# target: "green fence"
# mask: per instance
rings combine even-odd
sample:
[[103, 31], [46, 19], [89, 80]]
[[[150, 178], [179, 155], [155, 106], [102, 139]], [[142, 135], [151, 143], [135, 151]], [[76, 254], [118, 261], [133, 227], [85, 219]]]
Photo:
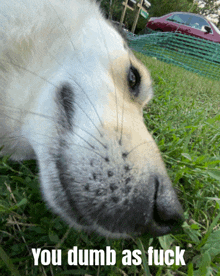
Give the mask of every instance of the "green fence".
[[157, 59], [183, 67], [188, 70], [192, 71], [204, 76], [219, 80], [220, 78], [220, 44], [186, 35], [178, 33], [164, 32], [154, 32], [156, 33], [134, 36], [128, 33], [129, 46], [134, 50], [142, 53], [146, 55], [156, 57]]

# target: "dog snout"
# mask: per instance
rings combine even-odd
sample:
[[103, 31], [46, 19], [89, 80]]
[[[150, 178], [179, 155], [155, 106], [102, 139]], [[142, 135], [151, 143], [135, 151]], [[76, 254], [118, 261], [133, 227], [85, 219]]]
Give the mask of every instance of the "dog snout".
[[[147, 184], [143, 182], [139, 184], [137, 189], [135, 188], [129, 193], [125, 199], [125, 194], [122, 193], [118, 194], [118, 200], [110, 203], [110, 197], [103, 206], [93, 214], [93, 219], [97, 219], [97, 224], [108, 230], [112, 233], [125, 233], [129, 235], [135, 235], [150, 234], [150, 236], [160, 236], [179, 231], [184, 220], [182, 207], [175, 193], [168, 176], [154, 178], [156, 177], [153, 176], [147, 180]], [[106, 204], [110, 208], [105, 208]], [[115, 191], [121, 190], [119, 188]], [[112, 195], [114, 194], [115, 190]]]

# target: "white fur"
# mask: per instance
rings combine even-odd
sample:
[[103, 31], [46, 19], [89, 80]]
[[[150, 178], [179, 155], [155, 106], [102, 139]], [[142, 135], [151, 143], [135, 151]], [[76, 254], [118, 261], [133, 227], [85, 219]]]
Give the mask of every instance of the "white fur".
[[[148, 228], [153, 215], [153, 200], [156, 189], [150, 180], [153, 174], [158, 178], [163, 178], [169, 197], [176, 202], [176, 197], [172, 189], [157, 147], [143, 122], [142, 109], [152, 96], [151, 80], [147, 69], [134, 57], [121, 36], [101, 14], [95, 1], [83, 0], [8, 0], [0, 4], [1, 43], [0, 64], [0, 145], [5, 145], [1, 154], [11, 154], [11, 159], [18, 160], [36, 158], [39, 164], [42, 193], [51, 208], [71, 225], [79, 229], [88, 229], [110, 237], [127, 237], [130, 232], [135, 232], [135, 226], [129, 227], [129, 215], [136, 217], [136, 212], [133, 203], [141, 210], [146, 205], [149, 210], [143, 210], [140, 220]], [[73, 94], [70, 130], [59, 122], [59, 118], [66, 120], [64, 108], [57, 103], [59, 92], [67, 84]], [[140, 93], [137, 97], [132, 96], [128, 85], [127, 76], [131, 64], [141, 73]], [[132, 182], [129, 192], [125, 192], [127, 182]], [[111, 225], [105, 225], [105, 214]], [[130, 153], [124, 160], [123, 153]], [[124, 170], [126, 165], [131, 170]], [[112, 190], [113, 184], [118, 187]], [[110, 161], [105, 161], [106, 156]]]

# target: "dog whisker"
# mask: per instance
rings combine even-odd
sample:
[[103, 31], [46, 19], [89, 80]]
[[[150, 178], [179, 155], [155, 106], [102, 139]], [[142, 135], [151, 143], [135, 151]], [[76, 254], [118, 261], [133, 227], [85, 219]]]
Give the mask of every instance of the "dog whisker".
[[127, 156], [136, 149], [141, 146], [146, 144], [153, 143], [153, 141], [147, 141], [142, 143], [141, 143], [136, 146], [130, 150], [130, 151], [126, 153], [126, 157]]
[[74, 126], [80, 129], [85, 132], [94, 139], [106, 149], [107, 147], [104, 143], [100, 142], [102, 141], [98, 139], [93, 135], [87, 131], [78, 126], [74, 124]]
[[182, 209], [172, 186], [156, 144], [145, 126], [143, 119], [143, 109], [152, 97], [152, 81], [148, 71], [129, 49], [123, 37], [101, 13], [96, 1], [86, 0], [9, 0], [0, 2], [0, 23], [2, 30], [0, 44], [0, 138], [1, 156], [10, 154], [10, 160], [19, 161], [35, 158], [39, 167], [40, 182], [42, 193], [46, 202], [53, 212], [60, 216], [72, 227], [92, 231], [109, 238], [125, 238], [145, 232], [157, 236], [166, 234], [182, 223]]

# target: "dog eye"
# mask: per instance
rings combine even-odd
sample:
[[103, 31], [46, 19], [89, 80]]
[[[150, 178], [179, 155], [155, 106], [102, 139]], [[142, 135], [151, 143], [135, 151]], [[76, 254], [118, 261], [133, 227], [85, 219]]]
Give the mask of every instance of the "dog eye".
[[139, 92], [140, 81], [141, 79], [140, 75], [138, 71], [135, 67], [131, 66], [128, 73], [128, 83], [132, 93], [134, 96], [138, 96]]

